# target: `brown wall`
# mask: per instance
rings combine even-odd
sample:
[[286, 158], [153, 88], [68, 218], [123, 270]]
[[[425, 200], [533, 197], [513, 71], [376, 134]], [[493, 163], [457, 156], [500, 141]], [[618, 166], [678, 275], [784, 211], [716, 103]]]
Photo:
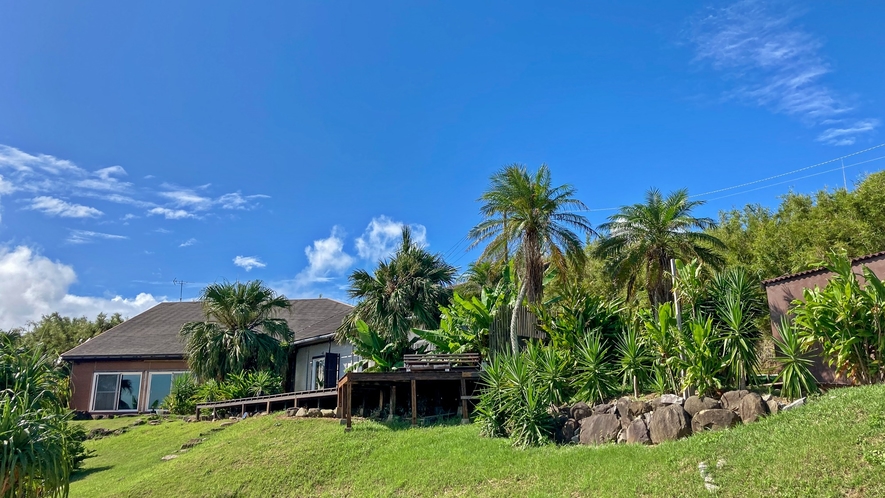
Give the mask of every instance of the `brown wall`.
[[[767, 285], [766, 289], [770, 311], [772, 331], [775, 336], [779, 336], [777, 327], [780, 323], [782, 317], [786, 315], [791, 307], [792, 300], [803, 299], [803, 289], [817, 287], [824, 288], [834, 274], [825, 270], [787, 279]], [[865, 281], [862, 276], [862, 267], [867, 266], [876, 275], [880, 278], [885, 278], [885, 254], [856, 262], [853, 267], [862, 285]], [[827, 383], [844, 382], [844, 379], [837, 379], [833, 370], [825, 365], [823, 359], [818, 357], [812, 371], [819, 380]]]
[[100, 360], [90, 361], [76, 360], [71, 362], [71, 383], [72, 389], [71, 408], [76, 411], [85, 412], [90, 411], [90, 404], [94, 374], [98, 372], [130, 372], [142, 374], [142, 382], [139, 394], [139, 407], [144, 408], [148, 394], [148, 373], [152, 372], [189, 370], [186, 360]]

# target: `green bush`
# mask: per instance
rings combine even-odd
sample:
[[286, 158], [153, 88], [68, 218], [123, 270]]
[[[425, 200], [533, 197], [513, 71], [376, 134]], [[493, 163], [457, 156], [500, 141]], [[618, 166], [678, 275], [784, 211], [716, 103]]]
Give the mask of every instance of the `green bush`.
[[170, 394], [163, 401], [162, 406], [174, 414], [181, 415], [191, 414], [195, 412], [196, 398], [198, 387], [190, 374], [184, 374], [173, 377]]
[[195, 413], [196, 404], [210, 402], [277, 394], [283, 392], [282, 378], [272, 372], [266, 371], [258, 371], [239, 374], [229, 374], [225, 380], [221, 382], [211, 379], [197, 385], [191, 375], [185, 374], [174, 378], [170, 394], [166, 397], [163, 403], [164, 407], [172, 413], [181, 415]]
[[782, 382], [781, 395], [787, 398], [795, 399], [818, 390], [816, 381], [810, 370], [813, 361], [805, 356], [801, 346], [798, 330], [783, 316], [779, 328], [780, 338], [775, 337], [774, 340], [778, 353], [775, 359], [783, 366], [777, 380]]

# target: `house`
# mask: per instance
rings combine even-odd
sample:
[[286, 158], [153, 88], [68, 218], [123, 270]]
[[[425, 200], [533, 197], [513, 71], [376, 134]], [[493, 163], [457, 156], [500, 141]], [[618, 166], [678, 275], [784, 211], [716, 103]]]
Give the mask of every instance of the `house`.
[[[199, 302], [167, 302], [158, 305], [60, 355], [62, 359], [70, 363], [72, 392], [71, 408], [79, 412], [111, 414], [145, 412], [156, 408], [169, 393], [174, 376], [189, 371], [179, 331], [184, 323], [206, 320]], [[291, 299], [291, 308], [278, 316], [286, 320], [294, 334], [294, 352], [290, 357], [288, 389], [301, 391], [335, 387], [337, 380], [355, 360], [351, 344], [337, 344], [334, 340], [335, 331], [352, 307], [333, 299]], [[327, 377], [337, 377], [329, 383]]]
[[[794, 300], [802, 300], [804, 289], [825, 288], [833, 274], [826, 268], [818, 268], [771, 279], [762, 282], [767, 294], [770, 314], [772, 333], [779, 338], [778, 327], [782, 318], [786, 316]], [[862, 267], [867, 266], [878, 278], [885, 278], [885, 251], [883, 251], [852, 259], [852, 269], [859, 276], [859, 280], [863, 285]], [[846, 381], [835, 377], [835, 372], [824, 363], [821, 357], [817, 357], [811, 370], [819, 382], [830, 383], [839, 383]]]

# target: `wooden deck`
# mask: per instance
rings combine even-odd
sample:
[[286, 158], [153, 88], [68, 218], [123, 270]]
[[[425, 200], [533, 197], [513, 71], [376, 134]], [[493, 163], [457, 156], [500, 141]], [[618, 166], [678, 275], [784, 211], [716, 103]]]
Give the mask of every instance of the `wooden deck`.
[[287, 402], [292, 401], [296, 407], [299, 400], [338, 396], [335, 388], [328, 389], [301, 391], [254, 397], [214, 402], [202, 403], [196, 405], [196, 413], [198, 420], [201, 410], [212, 409], [237, 407], [241, 407], [241, 414], [245, 412], [246, 406], [265, 405], [266, 412], [270, 412], [271, 403]]
[[345, 431], [351, 431], [352, 405], [352, 393], [355, 385], [389, 387], [390, 391], [389, 400], [392, 414], [396, 405], [396, 383], [409, 383], [411, 399], [411, 422], [413, 426], [417, 425], [417, 392], [416, 387], [418, 382], [435, 381], [451, 381], [460, 383], [460, 390], [462, 423], [469, 423], [468, 400], [475, 398], [467, 393], [467, 381], [479, 381], [481, 372], [478, 368], [467, 368], [463, 369], [453, 368], [449, 370], [422, 370], [368, 373], [364, 372], [349, 372], [340, 379], [337, 385], [338, 407], [338, 416], [346, 420], [346, 426]]

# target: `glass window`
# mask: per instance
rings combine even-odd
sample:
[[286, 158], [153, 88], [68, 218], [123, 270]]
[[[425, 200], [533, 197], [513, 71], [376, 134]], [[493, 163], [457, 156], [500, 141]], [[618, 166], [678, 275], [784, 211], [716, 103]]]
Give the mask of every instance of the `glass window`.
[[161, 372], [159, 373], [150, 373], [150, 379], [148, 403], [147, 408], [153, 410], [157, 409], [161, 407], [166, 397], [170, 394], [173, 380], [187, 372], [169, 372], [167, 373]]
[[94, 400], [94, 410], [107, 411], [114, 411], [117, 398], [117, 383], [119, 379], [119, 374], [100, 374], [96, 376], [96, 388]]
[[140, 390], [141, 375], [137, 373], [103, 373], [95, 375], [95, 388], [93, 406], [94, 411], [133, 411], [138, 409], [138, 402]]
[[311, 375], [312, 381], [309, 387], [310, 390], [324, 389], [325, 357], [323, 356], [312, 358], [311, 365]]

